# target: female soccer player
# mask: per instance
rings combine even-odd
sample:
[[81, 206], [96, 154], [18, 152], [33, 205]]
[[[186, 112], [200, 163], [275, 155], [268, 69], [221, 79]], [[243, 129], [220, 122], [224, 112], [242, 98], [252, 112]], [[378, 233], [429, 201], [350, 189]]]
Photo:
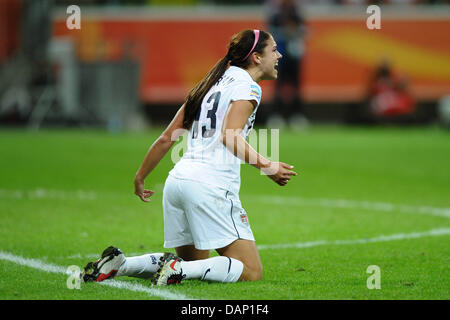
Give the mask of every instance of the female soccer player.
[[[272, 36], [263, 30], [244, 30], [234, 35], [229, 44], [227, 53], [189, 93], [187, 100], [181, 107], [170, 124], [149, 149], [135, 177], [135, 194], [146, 203], [155, 192], [144, 188], [145, 179], [184, 131], [189, 129], [188, 149], [180, 160], [170, 172], [165, 184], [163, 195], [165, 248], [175, 248], [177, 256], [170, 253], [158, 253], [126, 258], [118, 248], [112, 247], [106, 248], [100, 259], [87, 265], [82, 276], [85, 281], [100, 281], [117, 276], [153, 277], [153, 283], [159, 285], [178, 283], [183, 279], [197, 279], [223, 282], [254, 281], [262, 278], [262, 267], [254, 237], [238, 195], [240, 187], [240, 160], [252, 164], [280, 186], [286, 185], [295, 173], [292, 166], [281, 162], [272, 162], [260, 155], [247, 143], [246, 139], [253, 126], [261, 95], [260, 80], [276, 80], [278, 60], [282, 57]], [[210, 252], [213, 248], [220, 256], [210, 258]]]

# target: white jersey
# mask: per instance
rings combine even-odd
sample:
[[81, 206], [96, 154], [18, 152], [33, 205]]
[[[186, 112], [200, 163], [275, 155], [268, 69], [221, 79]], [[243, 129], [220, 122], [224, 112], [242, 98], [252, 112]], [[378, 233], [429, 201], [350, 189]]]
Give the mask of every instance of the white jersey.
[[240, 166], [242, 162], [224, 146], [221, 140], [223, 122], [231, 101], [243, 100], [256, 101], [256, 107], [248, 119], [243, 129], [242, 134], [246, 140], [253, 127], [255, 117], [261, 98], [261, 88], [251, 77], [247, 71], [239, 67], [231, 66], [214, 86], [208, 92], [203, 100], [198, 114], [190, 130], [187, 144], [188, 148], [181, 159], [169, 173], [174, 178], [192, 180], [215, 186], [234, 192], [238, 194], [240, 187]]

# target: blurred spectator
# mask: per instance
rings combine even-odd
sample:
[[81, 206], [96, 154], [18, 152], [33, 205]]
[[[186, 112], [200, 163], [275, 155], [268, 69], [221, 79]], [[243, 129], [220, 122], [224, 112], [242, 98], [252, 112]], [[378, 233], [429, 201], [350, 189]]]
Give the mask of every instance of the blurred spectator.
[[371, 113], [376, 117], [408, 116], [413, 114], [415, 110], [415, 103], [413, 98], [408, 89], [408, 82], [406, 78], [407, 77], [395, 75], [389, 62], [388, 61], [384, 61], [377, 66], [369, 84], [368, 93], [368, 102]]
[[276, 85], [271, 117], [282, 117], [284, 121], [297, 122], [301, 119], [306, 120], [303, 113], [302, 99], [300, 93], [300, 89], [302, 69], [302, 59], [304, 52], [304, 39], [306, 27], [304, 19], [301, 14], [299, 8], [293, 0], [283, 0], [276, 3], [268, 3], [274, 7], [269, 18], [269, 27], [278, 45], [278, 51], [284, 56], [279, 62], [278, 77]]

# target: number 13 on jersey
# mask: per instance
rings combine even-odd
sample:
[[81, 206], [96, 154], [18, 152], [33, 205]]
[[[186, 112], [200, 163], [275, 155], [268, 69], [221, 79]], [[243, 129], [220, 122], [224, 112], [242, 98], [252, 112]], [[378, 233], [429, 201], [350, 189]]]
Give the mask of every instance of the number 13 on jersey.
[[[215, 134], [217, 122], [216, 115], [221, 95], [221, 91], [216, 91], [210, 95], [206, 102], [205, 108], [201, 107], [199, 110], [193, 125], [193, 129], [192, 138], [195, 139], [198, 137], [199, 128], [200, 124], [205, 124], [202, 127], [202, 137], [207, 138], [211, 137]], [[200, 118], [203, 110], [207, 110], [206, 116], [204, 120], [200, 121]], [[210, 124], [208, 130], [207, 126], [208, 118]]]

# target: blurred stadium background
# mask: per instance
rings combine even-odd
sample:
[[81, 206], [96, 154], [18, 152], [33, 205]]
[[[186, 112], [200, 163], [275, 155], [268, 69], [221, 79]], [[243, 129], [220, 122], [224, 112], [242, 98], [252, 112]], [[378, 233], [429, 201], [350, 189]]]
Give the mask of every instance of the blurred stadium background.
[[[287, 64], [280, 71], [281, 82], [263, 82], [263, 100], [257, 119], [260, 126], [269, 123], [274, 126], [314, 123], [374, 124], [385, 123], [425, 125], [448, 122], [450, 85], [450, 1], [399, 0], [383, 1], [348, 0], [294, 1], [298, 16], [275, 15], [281, 4], [292, 1], [216, 0], [0, 0], [0, 127], [15, 126], [34, 128], [45, 126], [101, 126], [113, 131], [145, 128], [152, 124], [167, 123], [190, 89], [226, 52], [225, 46], [232, 34], [244, 28], [264, 28], [274, 33]], [[369, 30], [365, 23], [370, 14], [366, 10], [371, 3], [381, 7], [381, 29]], [[68, 29], [66, 22], [72, 13], [66, 9], [75, 3], [81, 10], [81, 29]]]

